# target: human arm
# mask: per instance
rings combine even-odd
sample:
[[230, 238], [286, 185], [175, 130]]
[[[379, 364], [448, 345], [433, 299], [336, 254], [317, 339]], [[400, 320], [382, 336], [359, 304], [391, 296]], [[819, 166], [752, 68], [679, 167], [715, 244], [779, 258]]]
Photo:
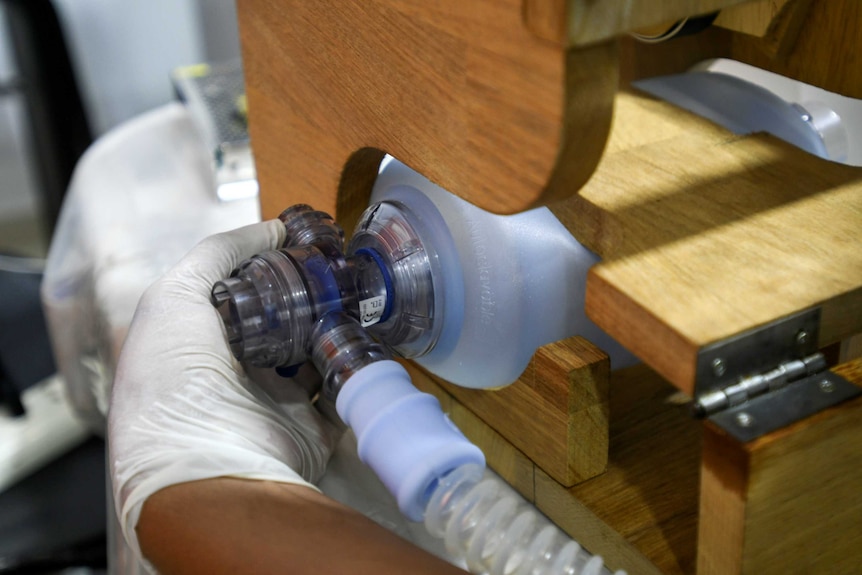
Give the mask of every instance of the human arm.
[[267, 481], [250, 481], [232, 478], [218, 478], [168, 487], [153, 495], [144, 506], [138, 526], [138, 534], [144, 554], [163, 574], [233, 573], [312, 575], [324, 573], [359, 575], [403, 574], [428, 575], [447, 575], [464, 574], [461, 570], [423, 551], [353, 510], [308, 487]]
[[284, 235], [280, 222], [268, 222], [206, 239], [143, 296], [122, 352], [115, 379], [109, 425], [112, 476], [118, 513], [127, 539], [165, 573], [212, 572], [221, 564], [223, 572], [336, 573], [422, 573], [420, 565], [437, 573], [460, 572], [404, 542], [350, 510], [323, 497], [312, 484], [322, 472], [331, 449], [333, 435], [325, 420], [310, 406], [307, 390], [284, 379], [252, 380], [230, 353], [220, 318], [208, 299], [210, 287], [249, 256], [279, 246]]

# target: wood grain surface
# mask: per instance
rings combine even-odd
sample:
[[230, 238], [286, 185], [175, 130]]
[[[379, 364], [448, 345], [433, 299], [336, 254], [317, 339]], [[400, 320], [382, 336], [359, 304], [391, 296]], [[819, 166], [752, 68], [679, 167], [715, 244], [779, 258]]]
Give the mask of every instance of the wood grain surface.
[[[624, 37], [620, 56], [621, 78], [624, 86], [634, 79], [684, 72], [697, 63], [713, 58], [730, 58], [853, 98], [862, 98], [862, 67], [858, 66], [856, 56], [862, 48], [862, 4], [854, 0], [794, 0], [783, 3], [772, 0], [744, 3], [722, 11], [714, 26], [699, 34], [674, 38], [658, 44], [644, 44]], [[753, 19], [750, 12], [758, 13]]]
[[569, 486], [600, 474], [606, 469], [608, 454], [608, 396], [609, 358], [584, 338], [574, 337], [539, 348], [517, 383], [492, 391], [469, 389], [438, 381], [445, 391], [463, 404], [559, 483]]
[[810, 4], [810, 0], [755, 0], [757, 1], [743, 3], [721, 10], [716, 19], [714, 25], [730, 30], [747, 34], [758, 37], [765, 37], [774, 25], [776, 19], [786, 10], [800, 4]]
[[[645, 366], [612, 372], [609, 398], [611, 421], [608, 465], [605, 473], [569, 488], [557, 482], [445, 390], [436, 379], [415, 368], [408, 368], [418, 388], [436, 395], [450, 409], [453, 421], [485, 452], [490, 466], [557, 524], [593, 553], [601, 554], [612, 568], [645, 575], [693, 574], [696, 560], [696, 548], [701, 425], [689, 416], [685, 397]], [[533, 412], [533, 417], [542, 418], [542, 412]]]
[[[701, 496], [698, 575], [814, 573], [856, 574], [862, 564], [862, 500], [859, 496], [862, 472], [862, 398], [855, 398], [746, 444], [736, 442], [717, 427], [707, 423], [705, 430]], [[862, 387], [862, 363], [861, 359], [838, 366], [832, 370]]]
[[798, 26], [798, 30], [791, 30], [792, 43], [782, 46], [777, 50], [769, 38], [765, 43], [752, 36], [741, 34], [733, 35], [731, 50], [728, 57], [853, 98], [862, 98], [862, 68], [859, 64], [857, 56], [862, 48], [862, 3], [855, 0], [812, 1], [810, 8], [805, 11], [803, 20], [799, 22], [787, 22], [792, 26]]
[[306, 2], [298, 0], [240, 0], [238, 7], [249, 107], [249, 119], [265, 217], [275, 216], [284, 206], [303, 201], [330, 212], [346, 225], [352, 222], [335, 209], [346, 205], [338, 197], [349, 198], [348, 206], [366, 205], [376, 167], [369, 159], [387, 151], [436, 183], [479, 206], [498, 213], [510, 213], [575, 193], [592, 172], [605, 144], [617, 79], [616, 47], [613, 41], [571, 51], [535, 36], [525, 25], [520, 0], [445, 1], [430, 3], [413, 0], [370, 0], [366, 2]]
[[[610, 392], [610, 448], [607, 472], [570, 488], [556, 482], [422, 370], [409, 366], [415, 385], [437, 396], [454, 421], [487, 454], [489, 465], [546, 515], [593, 553], [602, 554], [612, 568], [646, 575], [670, 575], [762, 573], [853, 573], [862, 560], [862, 501], [856, 496], [862, 477], [859, 447], [862, 436], [862, 398], [849, 401], [744, 446], [719, 431], [689, 417], [687, 398], [645, 365], [612, 372]], [[834, 368], [841, 375], [862, 386], [862, 359]]]
[[[856, 0], [761, 0], [749, 2], [734, 0], [669, 0], [635, 3], [624, 0], [593, 1], [589, 0], [525, 0], [525, 20], [536, 35], [561, 45], [582, 46], [610, 39], [625, 33], [666, 23], [670, 24], [684, 17], [720, 11], [715, 25], [724, 28], [725, 35], [701, 51], [691, 51], [690, 47], [699, 44], [682, 38], [665, 43], [670, 48], [653, 50], [649, 47], [637, 48], [658, 54], [666, 52], [670, 60], [690, 59], [692, 63], [711, 57], [728, 57], [850, 97], [862, 98], [862, 70], [854, 56], [862, 47], [862, 4]], [[686, 67], [664, 66], [681, 73]], [[651, 57], [650, 67], [661, 64]]]
[[862, 169], [823, 161], [766, 135], [737, 137], [689, 114], [635, 95], [620, 94], [607, 152], [593, 177], [578, 196], [550, 207], [579, 240], [606, 259], [589, 273], [586, 306], [591, 318], [683, 391], [692, 392], [697, 352], [704, 346], [810, 307], [822, 305], [821, 346], [862, 331], [862, 250], [858, 241], [862, 223]]

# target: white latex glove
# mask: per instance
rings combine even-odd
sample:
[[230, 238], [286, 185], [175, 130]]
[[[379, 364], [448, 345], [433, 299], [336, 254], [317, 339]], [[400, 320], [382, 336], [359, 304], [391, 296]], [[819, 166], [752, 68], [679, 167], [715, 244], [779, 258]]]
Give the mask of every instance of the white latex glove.
[[252, 381], [230, 352], [221, 318], [209, 300], [212, 284], [227, 277], [240, 262], [255, 254], [279, 247], [284, 239], [283, 223], [273, 220], [210, 237], [199, 244], [167, 274], [149, 288], [141, 298], [119, 360], [109, 414], [110, 465], [116, 506], [126, 539], [140, 557], [135, 529], [144, 501], [155, 492], [170, 485], [208, 478], [227, 476], [310, 485], [322, 475], [338, 433], [310, 404], [308, 389], [269, 370], [256, 370]]

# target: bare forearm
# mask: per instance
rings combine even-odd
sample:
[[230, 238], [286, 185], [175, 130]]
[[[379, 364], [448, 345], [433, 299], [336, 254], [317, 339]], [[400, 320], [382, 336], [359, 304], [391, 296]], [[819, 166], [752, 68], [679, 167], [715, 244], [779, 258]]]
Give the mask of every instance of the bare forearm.
[[410, 573], [418, 575], [463, 575], [463, 571], [415, 547], [356, 512], [307, 487], [273, 482], [218, 478], [175, 485], [154, 493], [143, 506], [137, 530], [143, 553], [163, 574], [232, 573], [270, 573], [298, 575], [328, 573], [351, 575], [377, 575]]

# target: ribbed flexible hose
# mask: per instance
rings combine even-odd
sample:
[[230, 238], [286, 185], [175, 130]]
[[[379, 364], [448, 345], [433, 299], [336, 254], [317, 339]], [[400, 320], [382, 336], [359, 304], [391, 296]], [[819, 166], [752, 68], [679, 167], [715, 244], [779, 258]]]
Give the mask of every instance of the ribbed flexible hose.
[[356, 434], [360, 459], [371, 467], [397, 500], [402, 513], [415, 522], [423, 518], [430, 534], [443, 539], [451, 557], [465, 560], [470, 571], [478, 575], [609, 575], [600, 556], [592, 556], [495, 478], [484, 478], [484, 456], [446, 417], [435, 398], [416, 389], [412, 384], [408, 372], [399, 364], [388, 359], [385, 351], [360, 325], [356, 319], [342, 312], [331, 312], [318, 321], [312, 334], [312, 360], [324, 379], [324, 394], [335, 401], [338, 414]]
[[[432, 490], [425, 514], [425, 524], [430, 534], [444, 539], [447, 550], [454, 556], [464, 559], [471, 572], [480, 575], [602, 575], [611, 573], [604, 567], [601, 556], [592, 556], [578, 544], [504, 487], [499, 479], [483, 477], [483, 469], [476, 465], [464, 465], [443, 477]], [[625, 575], [624, 571], [617, 571], [615, 575]]]

